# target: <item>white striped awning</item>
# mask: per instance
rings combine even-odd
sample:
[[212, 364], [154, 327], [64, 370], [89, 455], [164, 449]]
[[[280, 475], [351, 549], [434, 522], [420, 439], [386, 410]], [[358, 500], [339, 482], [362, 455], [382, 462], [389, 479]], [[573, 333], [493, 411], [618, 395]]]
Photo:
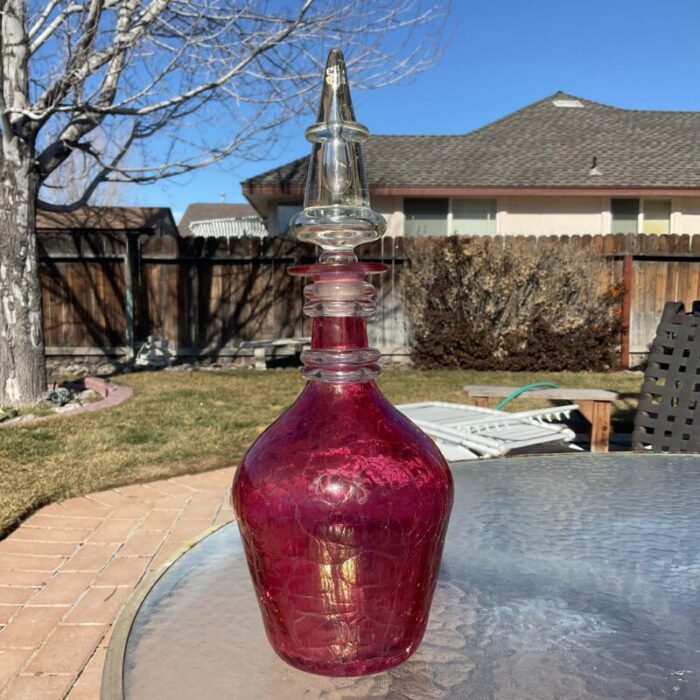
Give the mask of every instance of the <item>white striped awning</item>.
[[259, 217], [250, 217], [212, 219], [197, 221], [192, 221], [189, 225], [191, 234], [196, 237], [207, 237], [230, 238], [252, 237], [261, 238], [266, 237], [268, 233], [264, 223]]

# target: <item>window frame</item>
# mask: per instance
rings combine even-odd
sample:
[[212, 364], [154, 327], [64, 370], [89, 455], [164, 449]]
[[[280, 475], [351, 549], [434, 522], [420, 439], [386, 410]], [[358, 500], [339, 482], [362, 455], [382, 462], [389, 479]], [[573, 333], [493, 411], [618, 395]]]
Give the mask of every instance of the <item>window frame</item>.
[[291, 221], [292, 216], [303, 210], [303, 200], [297, 201], [291, 200], [293, 201], [277, 201], [275, 211], [275, 230], [273, 236], [277, 237], [286, 235], [289, 229], [289, 222], [285, 229], [281, 231], [280, 228], [280, 207], [298, 207], [297, 211], [290, 216], [288, 221]]
[[[406, 205], [407, 201], [420, 201], [424, 202], [428, 201], [435, 202], [440, 202], [445, 201], [447, 205], [446, 213], [444, 221], [444, 230], [442, 234], [437, 234], [443, 236], [447, 235], [448, 227], [447, 223], [450, 218], [450, 210], [451, 206], [449, 197], [403, 197], [402, 210], [404, 218], [404, 236], [419, 237], [430, 237], [431, 233], [426, 235], [407, 232], [409, 222], [417, 221], [414, 219], [409, 219], [406, 210]], [[439, 221], [439, 219], [434, 219], [434, 221]]]
[[612, 197], [609, 199], [610, 225], [610, 234], [618, 234], [614, 229], [613, 201], [618, 200], [638, 200], [638, 209], [636, 219], [636, 228], [635, 233], [624, 233], [620, 235], [668, 235], [664, 234], [646, 233], [644, 229], [645, 225], [645, 212], [646, 204], [651, 201], [661, 201], [668, 202], [668, 234], [673, 234], [673, 224], [674, 202], [672, 197], [655, 196], [647, 197], [637, 196], [639, 197]]
[[[642, 223], [641, 214], [643, 205], [641, 197], [611, 197], [610, 202], [610, 233], [616, 235], [638, 235]], [[626, 201], [624, 202], [637, 201], [637, 206], [636, 213], [633, 220], [631, 217], [625, 220], [630, 222], [634, 221], [635, 230], [626, 232], [615, 230], [615, 213], [613, 210], [613, 204], [617, 201]]]
[[[403, 197], [402, 202], [402, 210], [404, 218], [403, 227], [403, 232], [404, 236], [417, 236], [413, 233], [408, 233], [408, 225], [409, 221], [406, 211], [406, 204], [407, 200], [447, 200], [447, 213], [445, 219], [445, 224], [443, 233], [438, 235], [449, 236], [453, 235], [472, 236], [494, 236], [498, 235], [498, 227], [499, 197], [493, 197], [417, 197]], [[454, 200], [468, 200], [491, 201], [494, 203], [492, 219], [486, 219], [487, 227], [492, 221], [493, 228], [493, 232], [487, 232], [482, 234], [472, 233], [458, 233], [454, 231]], [[419, 234], [419, 237], [426, 237]]]
[[[447, 235], [474, 236], [493, 236], [498, 235], [497, 227], [498, 215], [498, 197], [449, 197], [449, 209]], [[463, 201], [466, 200], [486, 202], [493, 202], [493, 218], [485, 220], [487, 228], [492, 221], [493, 228], [493, 232], [479, 233], [460, 233], [455, 230], [454, 217], [454, 204], [455, 200]]]
[[[640, 233], [647, 235], [667, 235], [672, 233], [672, 225], [673, 201], [671, 197], [643, 197], [641, 202], [640, 211]], [[646, 208], [647, 202], [668, 202], [668, 230], [664, 233], [649, 233], [644, 230], [646, 221]]]

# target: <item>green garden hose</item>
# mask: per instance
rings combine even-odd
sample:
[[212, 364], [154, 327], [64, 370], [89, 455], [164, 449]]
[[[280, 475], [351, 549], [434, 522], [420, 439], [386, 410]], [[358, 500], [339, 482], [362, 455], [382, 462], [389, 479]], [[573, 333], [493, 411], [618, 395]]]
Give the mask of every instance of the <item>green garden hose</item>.
[[527, 384], [515, 390], [496, 405], [495, 409], [500, 410], [509, 403], [524, 393], [533, 389], [548, 388], [559, 388], [554, 382], [542, 381], [544, 382], [536, 382]]

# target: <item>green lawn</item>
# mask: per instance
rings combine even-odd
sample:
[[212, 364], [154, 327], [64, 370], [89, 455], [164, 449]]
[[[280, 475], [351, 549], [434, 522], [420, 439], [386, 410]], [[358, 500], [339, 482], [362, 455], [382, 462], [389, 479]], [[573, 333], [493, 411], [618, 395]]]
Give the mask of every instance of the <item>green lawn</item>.
[[[0, 535], [15, 527], [22, 518], [41, 505], [60, 499], [119, 485], [236, 464], [252, 441], [294, 398], [304, 385], [297, 370], [273, 370], [265, 372], [239, 371], [147, 372], [128, 375], [118, 380], [134, 387], [134, 397], [119, 407], [105, 411], [55, 419], [34, 425], [0, 427]], [[636, 373], [516, 373], [445, 370], [391, 370], [384, 373], [379, 382], [386, 395], [396, 403], [425, 400], [464, 401], [460, 388], [465, 383], [521, 385], [530, 381], [549, 379], [562, 386], [593, 387], [615, 390], [626, 395], [613, 414], [617, 429], [630, 422], [642, 376]], [[508, 409], [527, 409], [536, 405], [521, 398]]]

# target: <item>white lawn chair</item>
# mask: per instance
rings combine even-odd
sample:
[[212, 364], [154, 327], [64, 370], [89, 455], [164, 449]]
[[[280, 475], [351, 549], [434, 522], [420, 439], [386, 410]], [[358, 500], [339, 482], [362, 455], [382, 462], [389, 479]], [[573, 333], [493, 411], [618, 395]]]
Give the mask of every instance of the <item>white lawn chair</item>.
[[556, 441], [570, 442], [575, 436], [574, 432], [562, 425], [554, 425], [548, 422], [568, 416], [578, 407], [574, 404], [520, 412], [507, 412], [475, 406], [443, 402], [420, 402], [400, 405], [396, 407], [433, 438], [447, 460], [454, 461], [502, 456], [513, 449]]

